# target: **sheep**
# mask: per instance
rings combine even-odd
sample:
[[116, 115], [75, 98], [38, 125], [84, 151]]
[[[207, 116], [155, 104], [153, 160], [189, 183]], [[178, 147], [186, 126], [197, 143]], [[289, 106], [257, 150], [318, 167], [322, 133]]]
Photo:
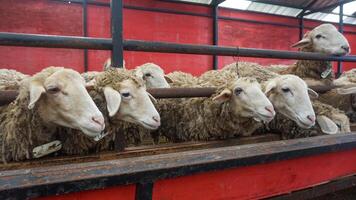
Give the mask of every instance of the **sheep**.
[[66, 127], [80, 130], [89, 137], [97, 137], [105, 128], [103, 115], [98, 109], [85, 88], [85, 82], [78, 72], [61, 67], [48, 67], [40, 72], [23, 80], [20, 85], [19, 94], [14, 102], [6, 106], [0, 114], [0, 126], [2, 141], [2, 162], [26, 160], [42, 156], [47, 152], [39, 152], [35, 149], [41, 149], [40, 147], [56, 140], [56, 129], [60, 127]]
[[[346, 38], [331, 24], [322, 24], [312, 30], [304, 35], [303, 39], [291, 46], [298, 48], [304, 52], [313, 52], [320, 53], [328, 55], [333, 55], [342, 56], [348, 54], [350, 51], [350, 46]], [[333, 81], [334, 77], [331, 62], [329, 61], [301, 60], [291, 66], [286, 66], [283, 70], [280, 64], [276, 66], [271, 65], [269, 69], [276, 72], [280, 74], [294, 74], [305, 80], [309, 86], [312, 85], [331, 85]]]
[[100, 110], [104, 115], [106, 128], [104, 132], [107, 136], [102, 139], [102, 141], [97, 142], [90, 138], [83, 136], [79, 131], [67, 129], [60, 131], [67, 134], [61, 134], [63, 137], [59, 139], [63, 142], [62, 154], [70, 155], [77, 154], [87, 154], [93, 152], [98, 152], [112, 149], [112, 143], [115, 139], [116, 133], [124, 131], [126, 139], [130, 143], [133, 141], [137, 140], [137, 136], [133, 135], [125, 129], [126, 122], [137, 124], [147, 129], [157, 129], [160, 124], [160, 117], [158, 113], [150, 99], [150, 97], [146, 90], [143, 80], [132, 71], [121, 69], [117, 70], [113, 69], [104, 72], [97, 76], [95, 80], [94, 89], [89, 92], [94, 101]]
[[[169, 82], [171, 82], [170, 78], [165, 76], [163, 69], [159, 66], [153, 63], [145, 63], [145, 64], [138, 66], [134, 69], [133, 70], [136, 74], [136, 75], [141, 77], [144, 81], [145, 84], [147, 88], [168, 88], [170, 87]], [[102, 72], [93, 71], [89, 71], [91, 72], [86, 72], [82, 74], [82, 75], [88, 83], [92, 80]], [[110, 68], [113, 69], [121, 69], [119, 68]]]
[[212, 97], [206, 98], [196, 98], [186, 99], [176, 104], [175, 99], [166, 99], [159, 102], [158, 108], [161, 114], [162, 123], [160, 128], [156, 131], [155, 135], [160, 135], [165, 137], [172, 142], [178, 142], [200, 140], [207, 140], [222, 139], [237, 136], [250, 136], [254, 130], [261, 126], [262, 121], [268, 122], [273, 119], [275, 113], [272, 105], [262, 92], [260, 86], [256, 80], [252, 78], [245, 77], [239, 78], [219, 87], [217, 91]]
[[313, 90], [309, 89], [304, 81], [298, 77], [293, 75], [280, 75], [263, 68], [256, 63], [249, 63], [241, 62], [228, 65], [221, 70], [217, 71], [210, 71], [203, 74], [199, 77], [201, 85], [210, 84], [210, 86], [231, 80], [233, 77], [238, 75], [242, 77], [255, 77], [261, 84], [265, 93], [274, 106], [277, 112], [281, 113], [286, 117], [296, 122], [300, 127], [309, 128], [315, 124], [315, 116], [308, 94], [309, 93], [315, 96], [316, 94]]
[[[224, 67], [222, 70], [208, 72], [200, 77], [203, 79], [201, 81], [213, 79], [215, 82], [226, 81], [233, 75], [239, 74], [240, 76], [255, 77], [262, 85], [266, 94], [274, 106], [277, 112], [277, 118], [272, 121], [271, 126], [278, 127], [274, 129], [281, 128], [280, 131], [290, 130], [292, 135], [292, 130], [297, 129], [300, 133], [306, 135], [313, 131], [310, 128], [315, 124], [315, 117], [313, 107], [316, 111], [318, 122], [326, 122], [322, 119], [328, 118], [328, 123], [318, 124], [322, 128], [317, 130], [327, 134], [331, 132], [328, 128], [329, 125], [336, 127], [335, 123], [340, 124], [342, 131], [349, 131], [349, 123], [347, 117], [339, 110], [321, 103], [321, 102], [316, 103], [315, 100], [312, 104], [309, 99], [308, 93], [313, 97], [318, 97], [317, 93], [307, 87], [306, 83], [301, 79], [294, 75], [279, 75], [266, 69], [255, 63], [238, 62], [240, 63], [233, 63]], [[295, 125], [291, 122], [287, 123], [288, 119], [294, 121], [298, 127], [294, 127]], [[214, 73], [219, 75], [211, 77]], [[279, 126], [273, 125], [275, 124], [282, 124]], [[288, 124], [288, 126], [283, 126], [283, 124]], [[336, 115], [333, 113], [339, 113]]]
[[0, 90], [19, 90], [20, 82], [25, 78], [29, 76], [15, 70], [7, 69], [0, 69]]
[[[313, 107], [316, 113], [318, 113], [317, 117], [317, 121], [316, 125], [308, 129], [305, 129], [301, 127], [294, 125], [293, 121], [289, 120], [281, 115], [277, 113], [275, 119], [270, 122], [267, 126], [256, 131], [257, 134], [267, 133], [271, 132], [280, 134], [283, 139], [291, 139], [316, 136], [327, 134], [347, 133], [350, 132], [350, 126], [349, 121], [346, 115], [341, 111], [329, 105], [322, 103], [318, 101], [313, 101]], [[329, 117], [325, 115], [333, 115]]]

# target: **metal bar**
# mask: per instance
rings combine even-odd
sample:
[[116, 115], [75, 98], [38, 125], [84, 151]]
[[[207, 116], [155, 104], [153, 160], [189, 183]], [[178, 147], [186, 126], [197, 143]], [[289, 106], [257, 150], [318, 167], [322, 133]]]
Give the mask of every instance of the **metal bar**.
[[[112, 67], [123, 68], [123, 38], [122, 34], [123, 30], [123, 7], [122, 0], [111, 0], [111, 34], [112, 38], [111, 65]], [[114, 142], [114, 147], [116, 151], [124, 151], [126, 145], [124, 132], [120, 131], [116, 133], [116, 136]]]
[[6, 33], [0, 32], [0, 45], [11, 46], [18, 46], [37, 47], [60, 48], [84, 49], [108, 50], [111, 50], [112, 46], [112, 39], [100, 38], [85, 37], [71, 36], [46, 35], [34, 34], [26, 34], [10, 33]]
[[135, 199], [138, 200], [152, 200], [153, 190], [153, 182], [145, 182], [143, 183], [137, 183], [136, 186], [136, 190]]
[[348, 3], [353, 1], [355, 0], [341, 0], [336, 3], [320, 8], [306, 12], [305, 12], [303, 16], [309, 15], [317, 12], [321, 12], [321, 11], [336, 7], [340, 5]]
[[122, 34], [123, 26], [123, 16], [122, 12], [123, 12], [122, 4], [122, 0], [111, 0], [111, 25], [112, 45], [111, 59], [112, 61], [112, 67], [117, 67], [122, 68], [123, 66], [123, 38]]
[[[216, 88], [211, 87], [207, 87], [205, 88], [161, 88], [149, 89], [147, 90], [150, 94], [156, 98], [182, 98], [203, 97], [209, 97], [215, 93], [216, 89]], [[15, 100], [18, 94], [18, 92], [14, 90], [7, 90], [3, 91], [0, 91], [0, 106], [2, 106], [10, 103], [14, 100]], [[310, 86], [310, 88], [319, 93], [324, 93], [330, 90], [339, 87], [337, 86]]]
[[[82, 20], [83, 26], [83, 36], [86, 37], [88, 36], [88, 30], [87, 25], [88, 27], [87, 18], [87, 0], [83, 0], [82, 2], [83, 12]], [[87, 72], [88, 70], [88, 49], [84, 49], [84, 72]]]
[[273, 58], [290, 59], [313, 60], [345, 61], [349, 61], [353, 62], [356, 61], [356, 56], [345, 56], [341, 57], [335, 56], [329, 56], [318, 53], [301, 52], [283, 51], [260, 49], [247, 48], [231, 47], [220, 46], [206, 45], [200, 45], [182, 44], [162, 42], [152, 42], [133, 40], [125, 40], [124, 45], [124, 49], [130, 51], [160, 52], [165, 53], [172, 53], [195, 54], [214, 55], [231, 56], [250, 57]]
[[[313, 60], [343, 61], [348, 62], [356, 62], [356, 56], [328, 56], [323, 54], [304, 52], [284, 51], [264, 49], [243, 48], [237, 47], [218, 46], [210, 45], [200, 45], [186, 44], [162, 42], [158, 42], [135, 40], [124, 40], [124, 49], [130, 51], [160, 52], [167, 53], [199, 54], [204, 55], [236, 56], [247, 57], [256, 57], [273, 58], [290, 59]], [[0, 45], [13, 46], [47, 47], [52, 48], [67, 48], [82, 49], [89, 48], [87, 49], [110, 50], [112, 47], [111, 40], [112, 39], [68, 36], [56, 36], [32, 34], [2, 33], [0, 31]]]
[[[339, 9], [340, 9], [339, 12], [339, 32], [343, 34], [344, 25], [343, 24], [343, 4], [340, 4]], [[336, 76], [337, 78], [341, 75], [343, 70], [342, 67], [342, 62], [338, 61], [337, 64], [337, 69]]]
[[312, 1], [305, 7], [303, 9], [296, 17], [298, 18], [303, 17], [304, 13], [314, 5], [318, 0], [314, 0]]
[[73, 192], [134, 183], [191, 175], [198, 173], [242, 167], [268, 163], [333, 152], [339, 152], [356, 148], [356, 134], [338, 134], [323, 136], [255, 144], [206, 149], [198, 151], [188, 151], [155, 155], [120, 159], [115, 159], [86, 163], [85, 162], [41, 167], [31, 169], [31, 174], [28, 169], [10, 170], [5, 170], [0, 173], [0, 199], [5, 199], [23, 194], [29, 195], [26, 198], [32, 198], [47, 195], [54, 195]]
[[[213, 5], [212, 10], [213, 8], [213, 45], [218, 45], [219, 30], [218, 27], [218, 3], [217, 5]], [[216, 70], [218, 69], [218, 58], [215, 54], [213, 57], [213, 69]]]
[[300, 18], [299, 16], [299, 39], [300, 41], [303, 37], [304, 33], [304, 19], [302, 15]]

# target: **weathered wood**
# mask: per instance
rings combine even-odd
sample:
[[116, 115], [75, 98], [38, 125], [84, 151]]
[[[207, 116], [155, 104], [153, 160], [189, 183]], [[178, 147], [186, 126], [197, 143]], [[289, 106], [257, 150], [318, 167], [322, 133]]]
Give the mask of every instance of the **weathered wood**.
[[131, 158], [118, 159], [106, 161], [72, 164], [67, 164], [55, 166], [34, 168], [30, 169], [2, 171], [0, 175], [0, 199], [5, 199], [10, 196], [17, 196], [24, 193], [29, 198], [44, 195], [51, 195], [93, 189], [97, 189], [116, 185], [127, 184], [187, 175], [214, 170], [219, 170], [243, 166], [247, 166], [307, 156], [356, 148], [356, 134], [338, 134], [323, 136], [283, 141], [279, 141], [264, 143], [197, 150]]
[[6, 164], [0, 164], [0, 170], [9, 170], [30, 168], [48, 166], [52, 166], [56, 165], [65, 164], [87, 162], [92, 162], [108, 160], [123, 158], [128, 158], [141, 156], [154, 155], [165, 153], [170, 153], [202, 149], [223, 147], [236, 145], [251, 144], [265, 142], [275, 141], [280, 140], [280, 136], [275, 134], [266, 134], [268, 135], [263, 135], [226, 140], [218, 141], [196, 142], [190, 142], [170, 144], [150, 145], [145, 146], [129, 147], [125, 148], [125, 152], [104, 152], [100, 154], [94, 154], [83, 156], [68, 156], [49, 158], [45, 158], [21, 162], [14, 162]]

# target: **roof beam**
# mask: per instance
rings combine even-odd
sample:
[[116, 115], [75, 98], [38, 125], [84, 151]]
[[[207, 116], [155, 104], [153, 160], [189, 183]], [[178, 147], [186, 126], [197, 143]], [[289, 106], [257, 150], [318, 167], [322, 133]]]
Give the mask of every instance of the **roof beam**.
[[212, 0], [211, 4], [209, 4], [215, 6], [216, 4], [216, 6], [225, 1], [226, 0]]
[[324, 7], [309, 11], [304, 13], [303, 16], [309, 15], [317, 12], [321, 12], [321, 11], [333, 8], [339, 6], [339, 5], [348, 3], [353, 1], [355, 0], [341, 0], [338, 2]]
[[304, 7], [300, 13], [296, 16], [298, 18], [303, 16], [305, 12], [309, 9], [317, 2], [319, 1], [317, 0], [313, 0], [313, 1], [309, 3], [306, 7]]

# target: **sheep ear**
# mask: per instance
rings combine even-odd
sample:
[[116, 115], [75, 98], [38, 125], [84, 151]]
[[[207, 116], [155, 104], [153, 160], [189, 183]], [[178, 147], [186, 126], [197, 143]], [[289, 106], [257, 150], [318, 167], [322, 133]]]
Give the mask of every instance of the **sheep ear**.
[[231, 90], [227, 89], [225, 89], [221, 92], [220, 93], [220, 94], [213, 98], [213, 101], [217, 101], [222, 102], [229, 100], [232, 94]]
[[112, 117], [118, 112], [121, 102], [121, 96], [119, 92], [110, 87], [105, 87], [103, 91], [104, 93], [105, 98], [107, 105], [107, 109], [109, 113], [109, 116]]
[[292, 45], [291, 47], [300, 48], [306, 47], [310, 45], [311, 45], [312, 42], [311, 41], [309, 37], [306, 37], [304, 38], [298, 42]]
[[320, 127], [322, 132], [329, 135], [330, 134], [334, 134], [338, 133], [339, 129], [337, 125], [329, 118], [323, 115], [319, 115], [321, 116], [317, 116], [317, 122]]
[[95, 83], [96, 85], [96, 81], [97, 80], [93, 79], [91, 80], [85, 84], [86, 89], [89, 90], [93, 90], [94, 88]]
[[105, 62], [103, 67], [103, 71], [106, 71], [111, 68], [111, 58], [108, 58]]
[[275, 81], [271, 80], [273, 81], [269, 81], [265, 87], [265, 91], [264, 92], [267, 97], [271, 94], [276, 87], [277, 86]]
[[35, 104], [40, 98], [42, 94], [46, 92], [45, 88], [41, 85], [40, 84], [35, 82], [31, 82], [29, 87], [30, 89], [30, 101], [28, 107], [28, 109], [33, 109], [35, 105]]
[[169, 77], [165, 75], [164, 77], [167, 82], [169, 83], [173, 83], [173, 80]]
[[148, 92], [147, 91], [148, 96], [149, 96], [153, 103], [157, 103], [157, 99], [154, 97]]
[[319, 97], [318, 93], [313, 90], [309, 88], [308, 89], [308, 93], [311, 99], [317, 99]]

